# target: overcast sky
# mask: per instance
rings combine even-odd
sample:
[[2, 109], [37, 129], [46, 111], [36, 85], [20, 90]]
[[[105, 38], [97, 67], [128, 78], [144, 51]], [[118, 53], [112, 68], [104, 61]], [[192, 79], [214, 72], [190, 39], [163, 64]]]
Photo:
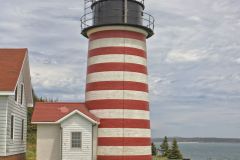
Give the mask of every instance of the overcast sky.
[[[148, 39], [148, 62], [151, 106], [151, 113], [153, 137], [173, 136], [196, 137], [240, 137], [240, 6], [240, 0], [146, 0], [146, 11], [151, 13], [156, 19], [155, 37]], [[80, 35], [80, 17], [83, 13], [83, 0], [0, 0], [0, 47], [25, 47], [29, 49], [32, 80], [33, 86], [38, 96], [57, 98], [63, 101], [84, 101], [86, 70], [87, 46], [88, 40]]]

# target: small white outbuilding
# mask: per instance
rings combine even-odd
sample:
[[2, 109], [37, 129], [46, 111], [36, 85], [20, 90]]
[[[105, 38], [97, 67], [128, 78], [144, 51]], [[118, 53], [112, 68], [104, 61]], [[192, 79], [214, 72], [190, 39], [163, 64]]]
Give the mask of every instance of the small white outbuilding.
[[99, 122], [99, 119], [89, 112], [83, 103], [37, 103], [33, 114], [32, 121], [33, 124], [37, 124], [37, 160], [78, 160], [80, 159], [85, 160], [89, 160], [96, 159], [97, 135], [97, 130]]

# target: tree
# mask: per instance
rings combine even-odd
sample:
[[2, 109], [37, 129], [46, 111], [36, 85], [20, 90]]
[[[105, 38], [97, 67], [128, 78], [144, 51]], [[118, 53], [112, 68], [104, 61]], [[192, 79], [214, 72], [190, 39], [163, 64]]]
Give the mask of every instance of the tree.
[[172, 144], [171, 149], [168, 156], [169, 159], [176, 159], [180, 160], [183, 159], [182, 155], [179, 149], [176, 138], [174, 138]]
[[44, 97], [46, 98], [42, 97], [38, 97], [35, 92], [36, 91], [32, 90], [34, 104], [37, 102], [57, 102], [60, 100], [58, 99], [50, 98]]
[[[36, 125], [31, 123], [31, 120], [34, 109], [34, 107], [28, 107], [28, 114], [27, 112], [28, 116], [27, 123], [28, 127], [27, 128], [27, 132], [28, 136], [27, 136], [29, 141], [34, 142], [36, 139], [36, 135], [37, 127]], [[34, 91], [33, 89], [32, 92], [34, 104], [37, 102], [55, 102], [59, 101], [57, 99], [53, 99], [49, 98], [38, 97]]]
[[169, 153], [169, 147], [168, 142], [168, 138], [165, 136], [163, 141], [161, 145], [160, 146], [162, 152], [162, 156], [165, 157], [167, 157]]
[[157, 155], [157, 149], [154, 143], [151, 144], [152, 148], [152, 155], [155, 156]]

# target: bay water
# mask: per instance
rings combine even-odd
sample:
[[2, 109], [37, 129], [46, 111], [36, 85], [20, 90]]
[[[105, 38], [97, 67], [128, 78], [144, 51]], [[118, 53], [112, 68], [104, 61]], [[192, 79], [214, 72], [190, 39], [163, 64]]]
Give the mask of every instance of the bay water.
[[[240, 143], [178, 143], [180, 149], [184, 157], [184, 158], [188, 158], [192, 160], [240, 160]], [[157, 147], [159, 147], [159, 144], [161, 143], [156, 143]]]

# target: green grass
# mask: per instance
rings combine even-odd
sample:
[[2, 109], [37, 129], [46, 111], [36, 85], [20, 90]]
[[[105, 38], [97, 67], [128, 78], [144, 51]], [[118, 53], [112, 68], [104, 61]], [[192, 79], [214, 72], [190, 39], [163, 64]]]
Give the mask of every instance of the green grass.
[[28, 134], [27, 143], [27, 152], [26, 154], [27, 160], [36, 160], [36, 133], [31, 133], [33, 134]]
[[166, 160], [168, 159], [164, 157], [160, 157], [158, 156], [157, 158], [157, 156], [152, 159], [154, 160]]
[[28, 124], [27, 133], [27, 148], [26, 159], [29, 160], [36, 160], [36, 134], [37, 128], [36, 130], [36, 125], [32, 124], [31, 123], [31, 119], [33, 111], [34, 108], [28, 107], [28, 117], [27, 126]]
[[36, 145], [32, 144], [28, 144], [27, 147], [28, 148], [27, 151], [27, 160], [36, 160]]

